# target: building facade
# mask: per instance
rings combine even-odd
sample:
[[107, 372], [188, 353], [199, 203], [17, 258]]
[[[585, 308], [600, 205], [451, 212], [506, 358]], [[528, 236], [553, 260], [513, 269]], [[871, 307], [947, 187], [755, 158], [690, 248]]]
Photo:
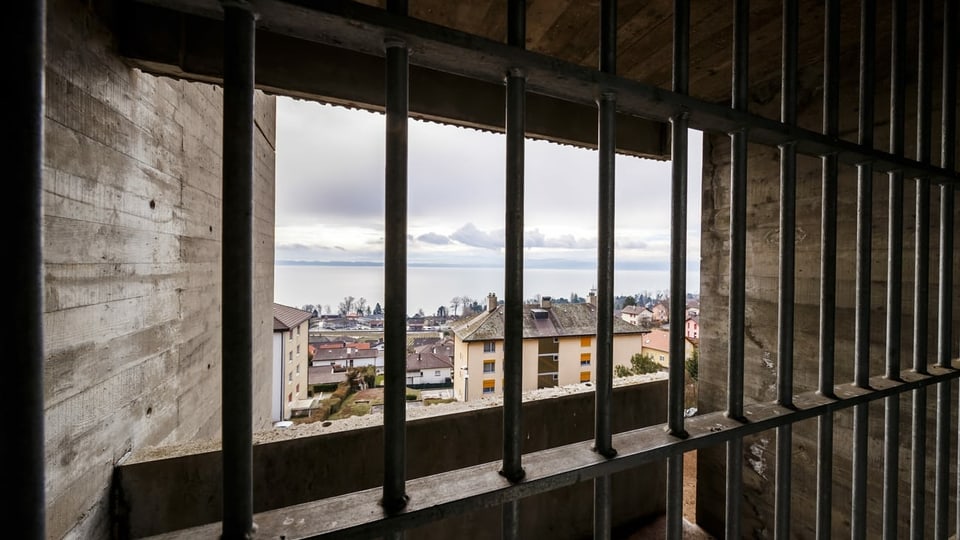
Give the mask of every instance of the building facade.
[[309, 350], [309, 327], [312, 313], [274, 303], [273, 362], [273, 374], [272, 383], [273, 393], [271, 414], [274, 422], [289, 420], [292, 409], [303, 408], [308, 395], [308, 374], [310, 365]]
[[[596, 305], [592, 303], [552, 303], [550, 297], [542, 297], [540, 304], [524, 305], [524, 324], [522, 352], [523, 364], [522, 390], [526, 391], [593, 381], [596, 361]], [[460, 401], [470, 401], [483, 398], [492, 398], [502, 395], [504, 366], [503, 341], [503, 307], [493, 298], [488, 299], [487, 311], [452, 327], [455, 335], [454, 378], [454, 396]], [[613, 364], [630, 367], [630, 357], [642, 350], [642, 337], [647, 331], [614, 317]]]

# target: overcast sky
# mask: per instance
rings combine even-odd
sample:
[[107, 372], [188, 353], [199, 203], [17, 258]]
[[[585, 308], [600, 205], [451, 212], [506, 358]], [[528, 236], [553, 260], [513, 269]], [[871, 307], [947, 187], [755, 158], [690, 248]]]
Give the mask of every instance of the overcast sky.
[[[277, 101], [276, 196], [276, 260], [281, 261], [342, 261], [383, 262], [384, 215], [384, 115], [280, 97]], [[505, 140], [503, 135], [413, 120], [409, 124], [408, 217], [408, 262], [498, 266], [503, 264]], [[526, 146], [525, 195], [525, 264], [562, 267], [594, 265], [597, 257], [597, 152], [528, 139]], [[667, 268], [669, 259], [670, 163], [618, 155], [616, 163], [616, 265], [621, 268]], [[691, 264], [699, 261], [701, 133], [690, 132], [688, 254]]]

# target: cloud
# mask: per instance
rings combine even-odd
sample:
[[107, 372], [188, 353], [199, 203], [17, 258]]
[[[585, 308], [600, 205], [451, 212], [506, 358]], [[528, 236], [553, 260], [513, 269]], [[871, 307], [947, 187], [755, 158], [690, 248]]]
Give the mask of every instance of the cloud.
[[504, 247], [504, 232], [502, 229], [497, 231], [488, 232], [480, 230], [472, 223], [467, 223], [450, 235], [450, 238], [465, 245], [490, 249], [499, 249]]
[[451, 243], [451, 241], [449, 237], [440, 234], [429, 232], [421, 235], [417, 237], [417, 240], [423, 242], [431, 244], [440, 245], [447, 245]]

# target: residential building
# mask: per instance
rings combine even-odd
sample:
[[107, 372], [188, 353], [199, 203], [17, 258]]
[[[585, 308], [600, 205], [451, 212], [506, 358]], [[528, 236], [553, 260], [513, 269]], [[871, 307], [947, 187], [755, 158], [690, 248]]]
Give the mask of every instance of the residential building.
[[291, 410], [305, 408], [309, 405], [308, 391], [309, 345], [309, 327], [312, 313], [288, 306], [274, 303], [273, 348], [273, 374], [272, 383], [273, 393], [271, 415], [274, 422], [288, 420], [291, 416]]
[[700, 335], [699, 320], [699, 315], [688, 315], [688, 316], [685, 322], [685, 327], [684, 333], [686, 338], [694, 340], [698, 340]]
[[634, 325], [649, 326], [652, 321], [654, 314], [650, 309], [644, 306], [634, 305], [624, 307], [620, 312], [620, 318], [629, 323]]
[[406, 359], [406, 375], [407, 385], [412, 387], [448, 385], [452, 384], [453, 366], [448, 356], [430, 351], [410, 353]]
[[650, 309], [652, 313], [652, 321], [655, 323], [660, 324], [669, 322], [669, 307], [667, 303], [663, 302], [659, 302], [651, 306]]
[[[656, 362], [665, 367], [669, 367], [670, 357], [669, 336], [670, 332], [662, 329], [652, 329], [643, 336], [642, 345], [643, 343], [642, 354], [648, 355]], [[690, 358], [694, 349], [694, 344], [690, 339], [685, 337], [684, 342], [685, 351], [684, 356], [685, 359]]]
[[[542, 297], [539, 304], [523, 305], [522, 390], [531, 390], [593, 381], [595, 371], [597, 306], [593, 303], [553, 303], [550, 297]], [[457, 400], [468, 401], [502, 395], [504, 359], [503, 342], [504, 306], [491, 294], [488, 298], [486, 311], [474, 317], [459, 321], [452, 327], [454, 334], [454, 394]], [[647, 331], [614, 317], [613, 364], [630, 367], [630, 357], [642, 350], [642, 337]]]

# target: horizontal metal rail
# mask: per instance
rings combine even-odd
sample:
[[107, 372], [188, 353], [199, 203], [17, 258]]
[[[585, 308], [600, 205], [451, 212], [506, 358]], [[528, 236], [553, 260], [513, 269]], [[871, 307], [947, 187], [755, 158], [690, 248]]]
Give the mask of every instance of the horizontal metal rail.
[[[876, 173], [902, 171], [906, 178], [924, 177], [935, 183], [957, 184], [960, 174], [931, 164], [917, 161], [732, 108], [558, 59], [424, 21], [395, 15], [377, 8], [351, 2], [310, 2], [309, 6], [294, 2], [274, 0], [256, 0], [252, 2], [258, 17], [258, 29], [378, 56], [384, 55], [382, 44], [385, 38], [401, 39], [411, 50], [411, 64], [498, 84], [503, 84], [503, 74], [512, 69], [523, 69], [527, 77], [527, 91], [586, 105], [593, 105], [602, 91], [616, 92], [618, 112], [667, 123], [679, 111], [689, 112], [689, 128], [707, 131], [732, 133], [748, 128], [748, 141], [774, 147], [794, 143], [798, 154], [815, 156], [836, 155], [839, 163], [851, 165], [871, 163]], [[223, 18], [220, 0], [138, 0], [143, 3], [214, 19]]]
[[[484, 507], [490, 507], [666, 459], [678, 453], [719, 445], [727, 441], [922, 388], [960, 378], [960, 361], [954, 361], [949, 369], [931, 364], [926, 375], [905, 369], [899, 382], [880, 376], [872, 377], [867, 388], [851, 384], [836, 386], [836, 400], [813, 391], [795, 396], [793, 410], [773, 402], [745, 405], [743, 422], [728, 417], [725, 411], [703, 414], [686, 419], [687, 438], [678, 438], [668, 433], [663, 424], [615, 434], [613, 442], [618, 451], [614, 458], [603, 457], [594, 450], [592, 440], [552, 448], [523, 455], [526, 474], [522, 482], [513, 483], [500, 473], [500, 460], [407, 481], [408, 505], [401, 511], [388, 515], [379, 503], [380, 487], [255, 514], [258, 536], [268, 538], [370, 538], [410, 528]], [[220, 539], [220, 522], [155, 536], [153, 540]]]

